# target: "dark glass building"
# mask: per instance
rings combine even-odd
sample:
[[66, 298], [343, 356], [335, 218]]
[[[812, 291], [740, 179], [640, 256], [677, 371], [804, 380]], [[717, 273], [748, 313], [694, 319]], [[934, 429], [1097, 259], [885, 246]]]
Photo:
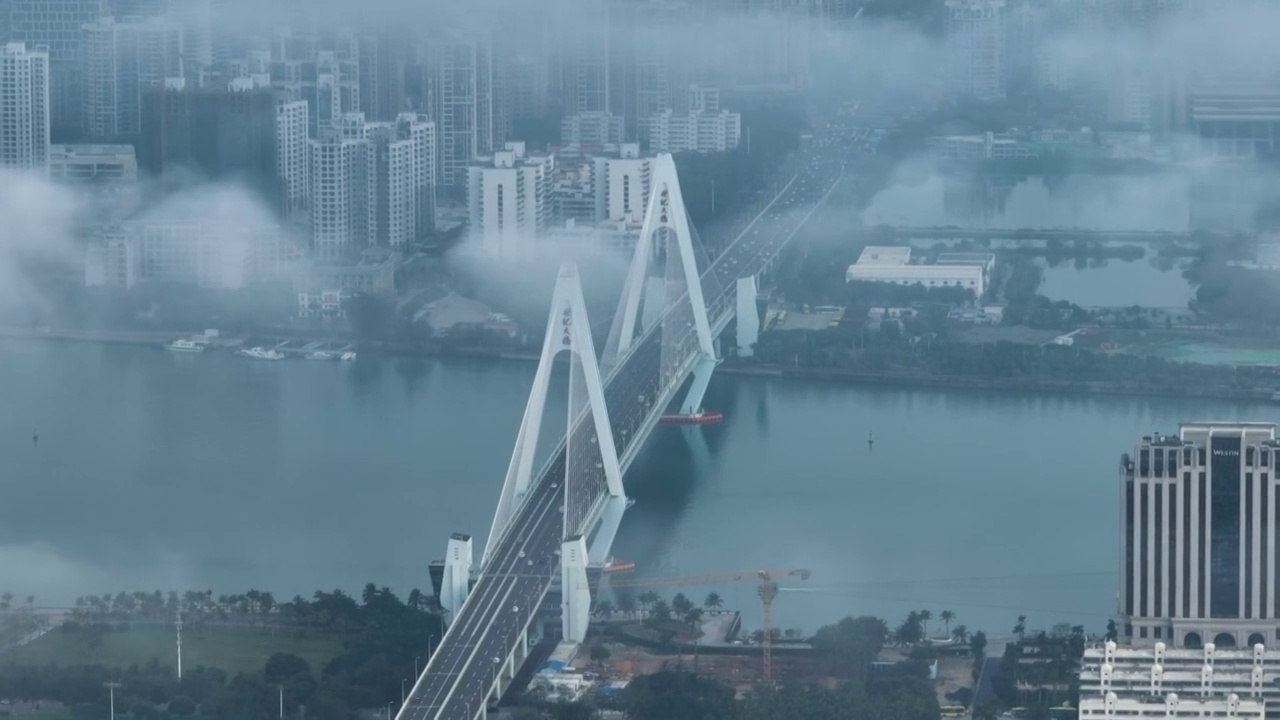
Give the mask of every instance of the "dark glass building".
[[277, 166], [277, 96], [270, 88], [235, 89], [182, 88], [172, 86], [148, 90], [143, 97], [142, 135], [138, 151], [139, 169], [158, 182], [168, 192], [193, 183], [213, 181], [240, 183], [261, 196], [272, 207], [281, 212], [283, 199], [282, 182]]
[[1120, 638], [1134, 644], [1164, 643], [1177, 647], [1198, 647], [1211, 642], [1220, 649], [1280, 641], [1280, 564], [1276, 528], [1280, 518], [1280, 494], [1276, 487], [1275, 468], [1280, 447], [1274, 423], [1182, 423], [1176, 436], [1151, 435], [1140, 437], [1133, 456], [1123, 455], [1121, 466]]

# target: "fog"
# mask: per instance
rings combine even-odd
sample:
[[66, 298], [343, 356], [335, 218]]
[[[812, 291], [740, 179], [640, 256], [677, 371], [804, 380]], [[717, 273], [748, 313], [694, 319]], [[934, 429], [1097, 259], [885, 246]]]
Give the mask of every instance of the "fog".
[[31, 282], [31, 270], [41, 268], [70, 268], [81, 256], [77, 239], [77, 221], [88, 206], [83, 195], [39, 176], [0, 168], [0, 255], [0, 316], [16, 309], [42, 310], [46, 299]]

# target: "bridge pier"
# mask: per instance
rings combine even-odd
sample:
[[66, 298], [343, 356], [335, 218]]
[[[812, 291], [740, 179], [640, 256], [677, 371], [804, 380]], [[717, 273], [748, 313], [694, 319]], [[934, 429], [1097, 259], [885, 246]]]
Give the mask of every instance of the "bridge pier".
[[714, 370], [721, 360], [713, 355], [702, 354], [696, 362], [692, 371], [692, 382], [680, 407], [679, 412], [684, 415], [692, 415], [698, 413], [702, 408], [702, 403]]
[[561, 551], [562, 633], [564, 642], [583, 643], [589, 625], [591, 600], [587, 574], [588, 554], [585, 538], [580, 535], [566, 539], [562, 544]]
[[736, 292], [737, 352], [740, 357], [752, 357], [754, 350], [754, 346], [758, 340], [760, 327], [760, 321], [757, 303], [758, 295], [757, 276], [750, 276], [737, 280]]
[[606, 503], [597, 531], [589, 546], [589, 563], [594, 566], [602, 565], [608, 561], [612, 545], [615, 539], [625, 512], [635, 501], [623, 496], [610, 496]]
[[448, 542], [443, 579], [441, 584], [440, 603], [451, 622], [465, 602], [470, 590], [473, 559], [473, 546], [471, 536], [461, 533], [453, 533]]

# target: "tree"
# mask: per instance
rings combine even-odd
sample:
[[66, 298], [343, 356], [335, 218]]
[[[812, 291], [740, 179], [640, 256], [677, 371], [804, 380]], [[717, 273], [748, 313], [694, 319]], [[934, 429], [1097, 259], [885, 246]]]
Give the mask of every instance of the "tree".
[[614, 607], [611, 601], [603, 600], [596, 604], [595, 612], [606, 621], [611, 617], [614, 612]]
[[928, 633], [928, 621], [932, 619], [932, 613], [926, 609], [918, 612], [917, 616], [921, 625], [921, 637], [923, 638]]
[[618, 597], [618, 602], [617, 606], [619, 611], [629, 618], [632, 616], [636, 609], [636, 598], [629, 594], [623, 594]]
[[683, 616], [688, 613], [688, 611], [694, 607], [693, 604], [684, 593], [678, 593], [672, 598], [671, 607], [675, 614]]
[[6, 611], [10, 609], [12, 601], [14, 597], [13, 593], [5, 591], [7, 592], [0, 593], [0, 611]]
[[621, 694], [621, 703], [629, 719], [636, 720], [731, 720], [737, 716], [737, 709], [733, 689], [717, 681], [688, 673], [673, 671], [662, 671], [657, 673], [636, 677]]
[[1024, 639], [1026, 628], [1026, 615], [1019, 615], [1016, 623], [1013, 629], [1013, 634], [1017, 635], [1020, 641]]
[[684, 620], [690, 627], [691, 632], [696, 632], [700, 621], [703, 615], [703, 610], [698, 607], [690, 607], [682, 616]]
[[597, 644], [592, 647], [590, 651], [590, 660], [597, 663], [602, 663], [606, 661], [610, 658], [611, 654], [610, 650], [604, 644]]
[[987, 639], [984, 631], [978, 631], [971, 636], [969, 645], [975, 658], [980, 658], [984, 655], [987, 644]]
[[378, 591], [376, 585], [373, 583], [367, 583], [362, 592], [362, 602], [367, 606], [372, 604], [378, 597]]
[[951, 633], [952, 637], [956, 638], [959, 642], [963, 643], [967, 641], [969, 636], [966, 625], [960, 624]]
[[709, 593], [704, 601], [704, 607], [710, 610], [719, 609], [723, 603], [721, 596], [714, 591]]
[[949, 637], [951, 633], [950, 628], [950, 623], [956, 618], [956, 614], [952, 611], [948, 610], [943, 610], [940, 614], [940, 618], [945, 624], [947, 634]]
[[649, 611], [649, 618], [654, 624], [670, 620], [671, 615], [671, 611], [670, 607], [666, 601], [658, 598], [652, 605]]
[[659, 595], [654, 591], [651, 590], [640, 593], [637, 598], [642, 608], [647, 612], [651, 606], [659, 600]]
[[1118, 637], [1118, 628], [1116, 620], [1112, 619], [1107, 622], [1105, 638], [1109, 641], [1115, 641]]
[[299, 656], [289, 653], [275, 653], [269, 657], [264, 667], [263, 676], [268, 684], [279, 684], [300, 675], [310, 676], [311, 671], [308, 662]]

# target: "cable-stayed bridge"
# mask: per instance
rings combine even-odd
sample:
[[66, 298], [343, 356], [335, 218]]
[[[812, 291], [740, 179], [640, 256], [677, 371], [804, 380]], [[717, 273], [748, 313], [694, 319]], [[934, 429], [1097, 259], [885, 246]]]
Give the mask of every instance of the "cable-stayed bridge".
[[[481, 561], [475, 565], [470, 536], [456, 534], [450, 539], [439, 594], [451, 624], [397, 715], [397, 720], [472, 720], [486, 715], [489, 700], [499, 697], [529, 655], [529, 631], [548, 593], [557, 585], [562, 598], [561, 631], [565, 641], [581, 643], [587, 631], [591, 601], [586, 568], [605, 562], [627, 506], [623, 476], [657, 423], [684, 388], [679, 413], [696, 416], [717, 360], [717, 337], [738, 313], [740, 344], [750, 344], [758, 331], [756, 280], [832, 190], [844, 171], [843, 160], [831, 145], [815, 143], [778, 194], [710, 263], [686, 214], [672, 157], [666, 154], [655, 158], [650, 202], [603, 354], [597, 360], [576, 266], [564, 265], [556, 282], [539, 366]], [[570, 373], [567, 434], [536, 472], [533, 464], [553, 367], [561, 354], [568, 355]]]

